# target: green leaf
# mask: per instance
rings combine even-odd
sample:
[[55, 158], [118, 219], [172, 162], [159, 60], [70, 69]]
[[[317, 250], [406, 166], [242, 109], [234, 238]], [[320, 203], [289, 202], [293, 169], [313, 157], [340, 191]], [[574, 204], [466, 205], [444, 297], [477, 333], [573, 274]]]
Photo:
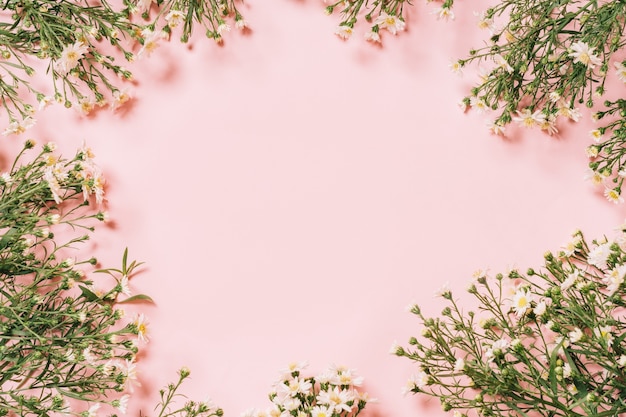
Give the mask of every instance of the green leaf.
[[0, 250], [1, 250], [7, 247], [13, 238], [14, 235], [18, 233], [16, 228], [11, 228], [4, 234], [0, 240]]
[[93, 292], [84, 286], [80, 286], [81, 291], [84, 298], [85, 298], [89, 301], [97, 301], [101, 299]]
[[125, 299], [126, 300], [119, 301], [116, 303], [121, 304], [130, 303], [140, 301], [145, 301], [154, 304], [154, 300], [150, 297], [148, 295], [142, 294], [138, 294]]

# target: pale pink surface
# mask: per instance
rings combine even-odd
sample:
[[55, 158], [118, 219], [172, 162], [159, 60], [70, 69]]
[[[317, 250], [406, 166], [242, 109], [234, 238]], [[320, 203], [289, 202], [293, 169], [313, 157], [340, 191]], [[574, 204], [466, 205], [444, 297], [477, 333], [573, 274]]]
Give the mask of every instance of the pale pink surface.
[[484, 124], [489, 115], [463, 114], [456, 105], [476, 79], [471, 67], [461, 79], [448, 72], [448, 63], [482, 41], [471, 12], [487, 2], [459, 2], [456, 22], [439, 22], [428, 13], [433, 6], [419, 1], [409, 11], [409, 33], [385, 37], [382, 49], [362, 41], [363, 26], [347, 44], [332, 35], [339, 18], [324, 16], [322, 2], [281, 0], [249, 3], [242, 9], [253, 30], [250, 34], [229, 33], [223, 48], [199, 38], [190, 50], [174, 42], [157, 50], [151, 59], [136, 64], [136, 102], [125, 115], [100, 114], [87, 120], [73, 115], [73, 111], [52, 108], [41, 118], [33, 135], [40, 140], [56, 140], [69, 150], [87, 139], [108, 177], [108, 207], [116, 228], [96, 232], [97, 252], [104, 265], [117, 266], [124, 247], [129, 246], [131, 257], [146, 262], [145, 270], [132, 281], [134, 291], [152, 294], [157, 306], [144, 308], [150, 319], [150, 341], [140, 365], [143, 386], [130, 415], [151, 414], [158, 388], [175, 378], [176, 369], [189, 365], [193, 376], [184, 390], [191, 398], [211, 397], [232, 417], [251, 407], [266, 407], [269, 388], [279, 369], [294, 360], [309, 360], [311, 373], [321, 372], [329, 363], [346, 364], [365, 377], [365, 389], [380, 401], [370, 411], [384, 417], [443, 415], [437, 402], [400, 394], [405, 381], [417, 369], [409, 361], [387, 354], [394, 339], [403, 344], [420, 330], [418, 321], [403, 309], [413, 301], [434, 315], [443, 307], [432, 293], [447, 280], [454, 292], [462, 294], [473, 271], [481, 267], [501, 271], [514, 264], [522, 268], [539, 265], [545, 250], [557, 250], [577, 227], [591, 237], [609, 234], [624, 218], [624, 206], [612, 206], [584, 178], [587, 161], [584, 152], [591, 124], [566, 125], [562, 137], [549, 137], [534, 131], [513, 129], [508, 140], [489, 135]]

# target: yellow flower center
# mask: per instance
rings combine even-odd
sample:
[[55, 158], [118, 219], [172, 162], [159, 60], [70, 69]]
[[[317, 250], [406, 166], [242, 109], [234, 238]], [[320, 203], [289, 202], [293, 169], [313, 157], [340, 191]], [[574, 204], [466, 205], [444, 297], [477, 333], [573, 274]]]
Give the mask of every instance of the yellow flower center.
[[588, 65], [591, 59], [590, 58], [589, 54], [585, 52], [582, 52], [579, 56], [579, 61], [584, 64], [587, 65]]

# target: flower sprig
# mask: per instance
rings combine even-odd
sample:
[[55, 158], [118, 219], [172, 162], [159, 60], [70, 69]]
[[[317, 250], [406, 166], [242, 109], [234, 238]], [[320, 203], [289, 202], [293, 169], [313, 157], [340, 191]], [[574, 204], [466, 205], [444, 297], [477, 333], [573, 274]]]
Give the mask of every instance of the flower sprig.
[[[146, 330], [144, 317], [126, 318], [123, 304], [151, 298], [142, 294], [132, 295], [128, 284], [140, 263], [128, 260], [127, 251], [123, 256], [121, 268], [93, 269], [97, 262], [96, 258], [80, 259], [70, 255], [78, 244], [88, 240], [95, 224], [107, 221], [107, 212], [92, 209], [92, 205], [101, 203], [104, 197], [104, 180], [89, 148], [84, 147], [69, 161], [54, 153], [55, 145], [47, 142], [30, 162], [21, 162], [27, 152], [35, 147], [35, 143], [29, 139], [9, 170], [0, 174], [0, 318], [0, 415], [47, 415], [54, 412], [92, 417], [102, 406], [124, 413], [137, 380], [136, 361], [139, 345]], [[106, 273], [110, 279], [96, 278]]]
[[[128, 64], [138, 57], [147, 56], [178, 26], [182, 26], [181, 41], [186, 42], [192, 34], [195, 23], [203, 26], [208, 37], [221, 42], [223, 33], [229, 30], [228, 19], [233, 18], [237, 27], [244, 28], [246, 23], [236, 7], [234, 0], [209, 0], [205, 1], [169, 0], [129, 0], [120, 5], [102, 1], [92, 4], [76, 1], [28, 0], [5, 0], [0, 7], [5, 12], [0, 37], [0, 103], [6, 112], [10, 123], [4, 134], [21, 133], [34, 124], [36, 111], [56, 102], [68, 107], [77, 107], [85, 114], [108, 103], [115, 110], [129, 100], [130, 94], [122, 83], [133, 78], [132, 72], [118, 61], [123, 58]], [[44, 67], [52, 82], [50, 86], [35, 86], [31, 80], [43, 70], [39, 67]], [[158, 9], [153, 14], [150, 9]]]
[[291, 364], [281, 372], [281, 377], [274, 385], [269, 395], [272, 405], [265, 410], [253, 408], [243, 413], [241, 417], [355, 417], [364, 409], [368, 402], [375, 401], [364, 392], [357, 390], [362, 384], [363, 378], [356, 375], [354, 370], [340, 366], [332, 366], [326, 371], [316, 377], [303, 377], [301, 373], [309, 365], [305, 362]]
[[[157, 23], [161, 17], [166, 22], [162, 30], [169, 34], [174, 28], [181, 27], [180, 42], [187, 42], [192, 34], [195, 25], [200, 25], [204, 31], [207, 38], [211, 39], [220, 44], [223, 40], [223, 35], [231, 30], [230, 20], [238, 30], [247, 29], [248, 24], [238, 9], [234, 0], [209, 0], [201, 1], [179, 0], [156, 0], [158, 10], [157, 17], [153, 19]], [[149, 18], [148, 9], [152, 0], [138, 0], [138, 4], [142, 10], [144, 18]], [[154, 24], [149, 28], [154, 29]]]
[[420, 337], [412, 337], [407, 347], [395, 345], [391, 352], [418, 363], [419, 371], [409, 379], [405, 391], [428, 395], [439, 399], [444, 410], [454, 410], [455, 416], [467, 416], [473, 409], [478, 415], [495, 416], [523, 415], [527, 413], [544, 416], [616, 416], [626, 412], [624, 393], [626, 389], [626, 320], [623, 313], [626, 302], [626, 227], [612, 240], [603, 239], [587, 243], [580, 231], [555, 254], [547, 252], [542, 270], [528, 269], [526, 274], [516, 270], [490, 277], [483, 270], [476, 274], [468, 289], [478, 302], [468, 310], [461, 307], [448, 287], [438, 293], [448, 304], [437, 318], [426, 317], [417, 305], [410, 306], [410, 311], [419, 317], [423, 326]]
[[479, 15], [479, 26], [490, 32], [488, 45], [482, 48], [471, 50], [469, 56], [458, 61], [457, 70], [474, 63], [482, 66], [482, 80], [463, 101], [467, 106], [500, 110], [493, 124], [502, 128], [514, 120], [526, 127], [539, 127], [553, 133], [557, 131], [554, 127], [557, 117], [562, 116], [577, 121], [581, 116], [575, 105], [594, 106], [596, 97], [604, 94], [606, 77], [612, 55], [624, 46], [625, 5], [620, 2], [602, 2], [592, 1], [578, 2], [567, 0], [557, 4], [538, 0], [503, 0]]
[[[208, 399], [203, 401], [185, 400], [182, 405], [178, 405], [176, 401], [179, 397], [185, 397], [178, 392], [183, 382], [190, 377], [190, 370], [186, 367], [182, 367], [178, 372], [179, 377], [177, 382], [168, 384], [167, 387], [160, 390], [160, 401], [154, 411], [158, 411], [158, 417], [219, 417], [223, 416], [223, 410], [215, 405], [212, 400]], [[145, 415], [140, 412], [140, 417]]]
[[620, 80], [626, 80], [626, 73], [623, 62], [613, 62], [613, 56], [625, 47], [626, 5], [620, 1], [599, 2], [594, 0], [549, 2], [538, 0], [500, 0], [497, 4], [478, 14], [478, 26], [488, 32], [487, 46], [468, 51], [470, 55], [451, 64], [452, 71], [459, 72], [470, 65], [478, 65], [481, 80], [462, 101], [462, 107], [480, 112], [488, 110], [496, 112], [495, 118], [488, 125], [494, 134], [503, 135], [511, 122], [527, 128], [538, 128], [551, 135], [559, 132], [559, 120], [579, 121], [582, 116], [581, 107], [601, 109], [592, 115], [596, 121], [610, 115], [615, 117], [606, 125], [591, 131], [595, 143], [586, 150], [592, 159], [590, 167], [595, 175], [594, 180], [611, 178], [614, 185], [605, 187], [605, 195], [613, 202], [621, 201], [621, 172], [624, 164], [622, 144], [624, 111], [622, 100], [612, 101], [599, 100], [605, 95], [607, 75], [613, 71]]
[[345, 1], [341, 0], [333, 3], [326, 6], [325, 11], [328, 15], [332, 14], [338, 10], [341, 17], [341, 21], [338, 26], [335, 33], [343, 39], [347, 39], [352, 36], [355, 26], [362, 14], [367, 22], [371, 25], [365, 36], [366, 39], [373, 42], [381, 42], [381, 38], [380, 31], [383, 29], [394, 35], [404, 30], [406, 26], [404, 11], [404, 6], [411, 3], [407, 0], [351, 0]]

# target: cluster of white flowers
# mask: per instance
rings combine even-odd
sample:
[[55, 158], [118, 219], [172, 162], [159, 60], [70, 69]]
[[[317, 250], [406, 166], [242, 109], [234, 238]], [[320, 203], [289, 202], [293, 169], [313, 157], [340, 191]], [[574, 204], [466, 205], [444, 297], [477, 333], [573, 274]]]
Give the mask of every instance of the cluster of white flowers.
[[[569, 407], [582, 405], [598, 412], [619, 409], [626, 413], [626, 408], [616, 399], [622, 391], [626, 360], [624, 341], [625, 322], [623, 313], [626, 273], [626, 222], [614, 239], [586, 242], [579, 230], [556, 254], [545, 253], [545, 272], [537, 272], [531, 268], [523, 275], [517, 268], [491, 278], [485, 270], [477, 272], [467, 290], [479, 300], [477, 311], [461, 309], [447, 284], [436, 293], [450, 302], [436, 319], [424, 317], [419, 307], [412, 304], [410, 311], [422, 319], [423, 327], [420, 338], [412, 337], [407, 348], [394, 343], [390, 351], [393, 355], [406, 357], [419, 364], [419, 371], [408, 378], [402, 393], [422, 393], [439, 398], [445, 412], [456, 408], [455, 415], [462, 416], [471, 409], [482, 415], [506, 416], [512, 410], [534, 409], [537, 394], [547, 392]], [[580, 387], [585, 387], [587, 398], [578, 396]], [[549, 412], [553, 406], [549, 404], [543, 410]]]
[[[379, 15], [374, 19], [370, 30], [365, 33], [365, 39], [370, 42], [379, 43], [382, 41], [381, 34], [381, 30], [385, 30], [391, 34], [396, 35], [400, 32], [404, 31], [406, 27], [406, 23], [402, 16], [398, 16], [393, 13], [389, 13], [385, 11], [381, 11]], [[335, 32], [336, 35], [343, 39], [348, 39], [352, 36], [354, 29], [352, 24], [342, 23], [337, 28]]]
[[[597, 170], [589, 168], [588, 172], [585, 178], [590, 181], [595, 185], [604, 187], [603, 193], [607, 200], [616, 204], [625, 202], [622, 196], [621, 184], [626, 176], [626, 169], [622, 168], [613, 172], [605, 169]], [[594, 143], [586, 148], [587, 155], [592, 161], [597, 159], [600, 153], [600, 144], [605, 141], [605, 132], [606, 128], [598, 128], [590, 130], [589, 134]], [[614, 62], [615, 73], [618, 79], [626, 84], [626, 67], [625, 62]], [[593, 122], [597, 121], [598, 116], [596, 112], [592, 116]], [[613, 176], [613, 181], [609, 180]]]
[[72, 163], [68, 163], [60, 161], [59, 157], [51, 153], [56, 149], [56, 145], [52, 142], [48, 142], [43, 148], [45, 153], [47, 153], [45, 160], [46, 164], [42, 180], [46, 182], [56, 203], [59, 204], [63, 201], [63, 197], [67, 191], [65, 187], [69, 181], [73, 181], [80, 180], [82, 188], [84, 200], [88, 200], [91, 195], [94, 195], [97, 203], [100, 204], [104, 201], [104, 189], [105, 179], [101, 170], [94, 161], [94, 155], [90, 148], [85, 146], [79, 151], [78, 156]]
[[315, 377], [303, 377], [300, 372], [308, 366], [307, 362], [291, 363], [286, 369], [281, 371], [281, 377], [273, 386], [270, 395], [272, 405], [265, 409], [252, 408], [243, 413], [242, 417], [354, 417], [360, 413], [368, 403], [374, 401], [367, 393], [357, 390], [363, 384], [363, 378], [356, 375], [354, 370], [341, 366], [332, 366], [327, 370]]
[[[515, 122], [521, 126], [528, 128], [534, 127], [539, 128], [551, 135], [558, 134], [557, 119], [561, 117], [576, 122], [581, 119], [581, 113], [578, 108], [573, 107], [568, 97], [562, 97], [554, 90], [549, 95], [545, 108], [524, 108], [516, 110], [516, 115], [511, 117], [511, 121]], [[584, 65], [589, 72], [597, 71], [602, 62], [595, 48], [582, 41], [575, 41], [564, 50], [560, 52], [553, 51], [548, 59], [552, 62], [562, 62], [559, 72], [563, 76], [573, 70], [576, 64]], [[479, 13], [474, 12], [478, 19], [478, 27], [487, 30], [508, 42], [513, 42], [517, 40], [515, 34], [501, 28], [494, 23], [493, 17], [488, 17], [485, 12]], [[506, 56], [499, 54], [491, 54], [491, 59], [494, 65], [491, 69], [480, 68], [482, 84], [502, 71], [512, 73], [513, 69]], [[480, 113], [488, 107], [485, 102], [484, 97], [471, 96], [463, 100], [462, 109], [472, 108]], [[487, 124], [492, 133], [503, 136], [505, 132], [505, 124], [500, 121], [493, 121]], [[620, 63], [615, 63], [616, 75], [621, 79], [626, 81], [626, 67]], [[464, 60], [451, 62], [450, 68], [454, 73], [461, 74], [464, 64]]]

